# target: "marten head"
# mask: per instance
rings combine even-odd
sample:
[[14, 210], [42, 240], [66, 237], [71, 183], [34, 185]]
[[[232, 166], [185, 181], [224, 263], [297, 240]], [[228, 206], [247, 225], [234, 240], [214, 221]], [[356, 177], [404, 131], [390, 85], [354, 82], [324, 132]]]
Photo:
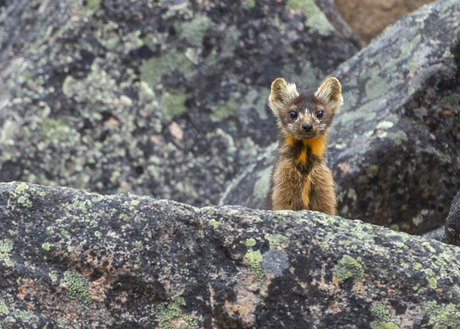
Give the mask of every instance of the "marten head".
[[280, 131], [286, 137], [290, 135], [299, 140], [305, 140], [322, 136], [326, 133], [335, 115], [340, 109], [343, 103], [343, 99], [341, 91], [341, 85], [337, 78], [331, 77], [322, 83], [318, 89], [311, 89], [298, 91], [295, 84], [286, 82], [283, 78], [278, 78], [274, 80], [271, 86], [271, 93], [269, 97], [269, 104], [276, 117]]

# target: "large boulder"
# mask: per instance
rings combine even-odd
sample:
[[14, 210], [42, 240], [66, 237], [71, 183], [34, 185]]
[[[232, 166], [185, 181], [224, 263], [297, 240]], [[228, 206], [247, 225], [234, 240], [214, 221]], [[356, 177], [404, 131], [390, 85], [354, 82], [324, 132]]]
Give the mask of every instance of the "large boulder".
[[0, 185], [0, 287], [0, 324], [2, 328], [357, 328], [458, 328], [460, 324], [460, 248], [432, 240], [393, 231], [382, 227], [314, 212], [263, 211], [231, 206], [198, 208], [166, 200], [156, 200], [145, 196], [127, 195], [103, 196], [66, 188], [51, 188], [24, 183], [4, 184]]
[[[451, 200], [460, 188], [460, 138], [460, 83], [459, 79], [460, 45], [460, 1], [445, 0], [423, 7], [418, 11], [401, 19], [385, 31], [358, 54], [330, 73], [342, 81], [345, 104], [337, 116], [329, 137], [329, 166], [334, 173], [337, 184], [338, 212], [342, 217], [355, 218], [418, 234], [425, 232], [442, 225], [448, 213]], [[228, 188], [220, 203], [239, 204], [252, 207], [263, 207], [265, 196], [269, 186], [269, 178], [275, 159], [274, 151], [276, 146], [272, 145], [237, 177]]]
[[[216, 204], [232, 177], [265, 147], [276, 140], [276, 134], [266, 102], [270, 81], [279, 76], [289, 76], [304, 84], [314, 84], [322, 80], [325, 75], [358, 51], [360, 43], [354, 35], [339, 24], [332, 25], [313, 0], [188, 1], [184, 0], [140, 1], [115, 0], [101, 1], [63, 0], [35, 1], [8, 1], [0, 13], [0, 131], [0, 181], [21, 180], [49, 185], [63, 185], [106, 193], [128, 191], [185, 201], [197, 205]], [[340, 17], [333, 8], [328, 17]]]

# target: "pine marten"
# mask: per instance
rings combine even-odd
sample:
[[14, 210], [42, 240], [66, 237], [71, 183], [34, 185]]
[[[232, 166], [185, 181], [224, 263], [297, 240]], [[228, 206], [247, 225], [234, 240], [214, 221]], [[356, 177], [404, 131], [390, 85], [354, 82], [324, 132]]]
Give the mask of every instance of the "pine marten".
[[325, 162], [325, 155], [328, 130], [335, 115], [343, 104], [343, 100], [340, 82], [335, 77], [330, 77], [323, 82], [318, 89], [298, 90], [295, 84], [288, 83], [282, 78], [278, 78], [273, 81], [269, 98], [269, 104], [276, 118], [279, 131], [279, 139], [278, 158], [271, 179], [271, 185], [267, 199], [267, 208], [275, 210], [301, 210], [306, 209], [318, 211], [333, 215], [336, 213], [336, 199], [334, 189], [335, 185], [332, 175]]

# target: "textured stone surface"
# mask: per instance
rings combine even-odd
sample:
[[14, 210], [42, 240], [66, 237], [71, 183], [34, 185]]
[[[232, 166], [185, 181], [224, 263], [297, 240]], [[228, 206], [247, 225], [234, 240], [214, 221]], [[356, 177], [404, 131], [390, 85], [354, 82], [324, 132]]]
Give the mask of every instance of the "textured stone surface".
[[52, 188], [22, 183], [6, 184], [0, 185], [0, 211], [2, 222], [0, 229], [0, 324], [2, 328], [329, 328], [455, 328], [460, 326], [460, 248], [431, 240], [392, 231], [382, 227], [313, 212], [273, 212], [234, 207], [196, 208], [175, 202], [131, 195], [103, 196], [66, 188]]
[[386, 27], [397, 20], [402, 16], [414, 11], [423, 5], [433, 2], [433, 0], [345, 0], [333, 0], [334, 3], [344, 20], [348, 23], [353, 30], [363, 41], [368, 42], [382, 31]]
[[197, 205], [215, 204], [235, 174], [263, 149], [276, 140], [276, 130], [271, 128], [272, 118], [266, 106], [270, 82], [281, 74], [304, 84], [316, 83], [358, 50], [357, 38], [350, 33], [340, 36], [313, 0], [204, 1], [166, 0], [158, 1], [98, 0], [84, 1], [33, 1], [20, 0], [7, 3], [0, 14], [0, 131], [0, 181], [21, 180], [49, 185], [63, 185], [104, 193], [127, 191], [184, 201]]
[[[343, 86], [344, 106], [337, 116], [329, 137], [329, 166], [335, 174], [340, 215], [349, 218], [356, 218], [414, 233], [423, 233], [442, 225], [448, 213], [451, 200], [460, 188], [460, 138], [460, 87], [459, 78], [460, 44], [460, 1], [447, 0], [437, 2], [403, 18], [387, 29], [357, 55], [330, 74], [339, 78]], [[272, 165], [275, 160], [273, 152], [274, 146], [270, 146], [267, 151], [243, 171], [227, 190], [220, 203], [239, 204], [252, 207], [263, 207]]]
[[450, 209], [449, 214], [446, 220], [445, 233], [444, 242], [455, 245], [460, 246], [460, 192], [455, 197], [453, 201]]

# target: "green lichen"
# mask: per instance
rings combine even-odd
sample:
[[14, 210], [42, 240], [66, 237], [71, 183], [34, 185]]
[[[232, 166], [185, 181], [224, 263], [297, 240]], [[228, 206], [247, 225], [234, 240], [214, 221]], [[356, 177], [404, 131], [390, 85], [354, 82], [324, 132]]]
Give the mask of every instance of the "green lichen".
[[271, 234], [268, 233], [264, 235], [265, 239], [269, 241], [270, 248], [274, 248], [278, 247], [287, 248], [289, 245], [289, 238], [287, 236]]
[[435, 301], [428, 301], [427, 303], [426, 312], [429, 316], [429, 324], [434, 325], [433, 328], [435, 329], [439, 329], [460, 328], [460, 312], [457, 305], [451, 303], [445, 306], [438, 305]]
[[163, 103], [162, 118], [164, 122], [169, 122], [175, 117], [187, 112], [187, 108], [185, 104], [186, 100], [191, 96], [189, 94], [184, 92], [181, 90], [172, 90], [166, 94], [163, 99]]
[[245, 245], [248, 247], [252, 247], [256, 245], [256, 240], [253, 238], [249, 238], [245, 240]]
[[7, 305], [6, 304], [4, 300], [1, 300], [0, 303], [0, 314], [8, 315], [10, 312]]
[[191, 78], [193, 64], [182, 51], [180, 52], [173, 48], [167, 50], [159, 57], [154, 57], [144, 61], [139, 68], [140, 74], [140, 79], [150, 85], [155, 85], [160, 82], [163, 75], [171, 73], [176, 70], [182, 73], [187, 78]]
[[[152, 307], [152, 311], [158, 315], [159, 319], [158, 327], [160, 328], [169, 329], [178, 328], [176, 322], [181, 322], [180, 328], [186, 329], [190, 329], [193, 327], [198, 325], [196, 318], [190, 315], [185, 314], [181, 311], [181, 307], [186, 305], [184, 298], [179, 295], [175, 295], [167, 302], [162, 303], [156, 307]], [[184, 321], [187, 325], [182, 325]]]
[[371, 310], [370, 308], [371, 313], [375, 320], [370, 323], [371, 328], [374, 329], [397, 329], [400, 327], [390, 321], [391, 319], [390, 310], [381, 302], [374, 302], [371, 306]]
[[32, 201], [28, 198], [30, 198], [29, 192], [30, 186], [23, 182], [18, 185], [13, 193], [13, 195], [17, 197], [17, 203], [27, 208], [29, 208], [33, 206]]
[[68, 289], [66, 294], [69, 299], [75, 299], [78, 303], [83, 304], [89, 304], [93, 301], [89, 292], [89, 284], [88, 279], [81, 274], [71, 270], [64, 272], [64, 282], [68, 285]]
[[253, 8], [255, 5], [255, 0], [243, 0], [243, 6], [248, 9]]
[[42, 244], [42, 248], [46, 250], [47, 251], [51, 250], [50, 249], [50, 243], [46, 242]]
[[181, 30], [182, 34], [188, 42], [192, 45], [196, 47], [200, 47], [205, 33], [207, 29], [211, 26], [212, 22], [208, 16], [204, 14], [200, 14], [196, 16], [190, 21], [182, 23], [180, 30]]
[[231, 99], [225, 102], [219, 104], [215, 106], [213, 111], [210, 116], [210, 118], [214, 121], [218, 122], [222, 121], [226, 119], [235, 113], [238, 107], [238, 103], [237, 99], [240, 97], [240, 93], [236, 93], [232, 95]]
[[289, 0], [286, 4], [286, 8], [291, 9], [298, 9], [303, 12], [306, 17], [306, 25], [311, 29], [324, 36], [328, 36], [334, 31], [333, 27], [319, 7], [315, 4], [313, 0]]
[[253, 195], [257, 198], [263, 199], [267, 196], [270, 186], [270, 180], [273, 169], [273, 168], [274, 167], [270, 166], [263, 170], [258, 173], [257, 174], [257, 179], [254, 185]]
[[362, 265], [355, 259], [348, 255], [345, 255], [339, 260], [337, 269], [335, 274], [340, 280], [342, 282], [350, 278], [352, 279], [354, 284], [358, 282], [363, 278], [364, 272]]
[[11, 240], [5, 239], [4, 240], [0, 240], [0, 260], [3, 260], [6, 266], [11, 267], [14, 265], [14, 262], [10, 260], [9, 254], [13, 249], [13, 243]]
[[84, 14], [89, 16], [92, 15], [97, 12], [100, 8], [100, 1], [98, 0], [86, 0], [84, 5], [83, 8], [83, 12]]
[[248, 250], [244, 257], [248, 263], [248, 264], [251, 268], [251, 269], [255, 271], [257, 278], [259, 282], [264, 278], [264, 270], [262, 269], [262, 265], [263, 257], [259, 250], [255, 251], [251, 250]]
[[211, 226], [215, 229], [217, 229], [219, 225], [217, 221], [214, 219], [210, 219], [212, 220], [208, 220], [210, 221], [208, 222], [210, 226]]

